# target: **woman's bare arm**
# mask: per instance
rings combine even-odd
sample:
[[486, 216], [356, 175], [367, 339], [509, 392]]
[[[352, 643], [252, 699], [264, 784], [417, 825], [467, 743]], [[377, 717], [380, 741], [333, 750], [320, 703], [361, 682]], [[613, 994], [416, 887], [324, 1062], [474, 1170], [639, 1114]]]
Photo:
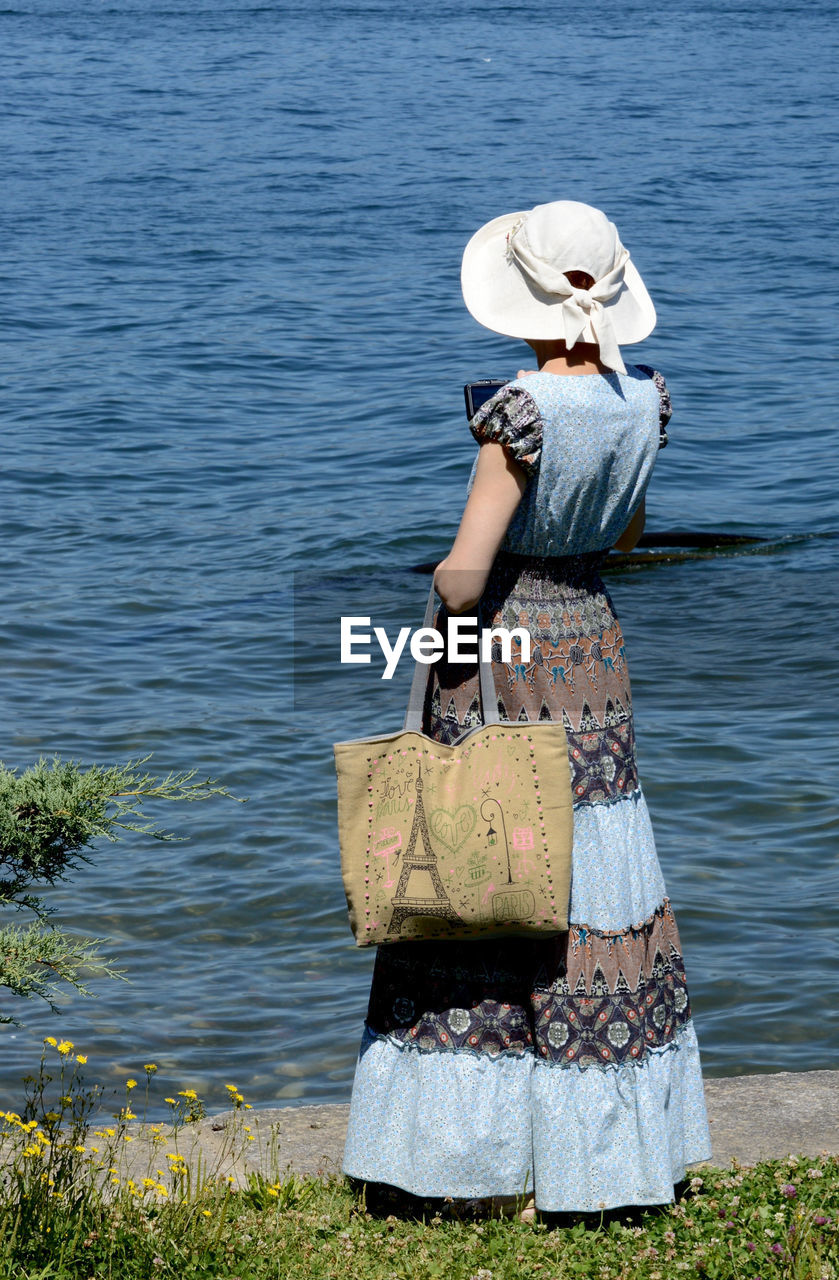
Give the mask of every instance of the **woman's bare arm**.
[[435, 588], [451, 614], [460, 614], [473, 607], [481, 597], [492, 565], [527, 484], [527, 475], [517, 463], [512, 460], [499, 443], [488, 441], [481, 445], [474, 483], [467, 501], [455, 541], [449, 554], [438, 566], [434, 576]]
[[645, 499], [642, 500], [632, 518], [614, 545], [614, 549], [624, 552], [631, 551], [637, 544], [643, 532], [645, 524]]

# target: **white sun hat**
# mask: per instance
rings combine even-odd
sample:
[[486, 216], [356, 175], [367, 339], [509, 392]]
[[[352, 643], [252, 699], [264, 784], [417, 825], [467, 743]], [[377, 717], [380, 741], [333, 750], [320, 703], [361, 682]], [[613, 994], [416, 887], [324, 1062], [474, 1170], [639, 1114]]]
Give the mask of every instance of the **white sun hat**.
[[[654, 305], [612, 222], [599, 210], [577, 201], [557, 201], [493, 219], [478, 230], [467, 245], [463, 256], [461, 280], [465, 305], [476, 320], [489, 329], [507, 336], [531, 340], [562, 339], [570, 350], [578, 340], [599, 343], [601, 361], [610, 369], [626, 372], [618, 346], [642, 341], [656, 325]], [[585, 272], [595, 280], [590, 289], [575, 288], [566, 277], [565, 272]]]

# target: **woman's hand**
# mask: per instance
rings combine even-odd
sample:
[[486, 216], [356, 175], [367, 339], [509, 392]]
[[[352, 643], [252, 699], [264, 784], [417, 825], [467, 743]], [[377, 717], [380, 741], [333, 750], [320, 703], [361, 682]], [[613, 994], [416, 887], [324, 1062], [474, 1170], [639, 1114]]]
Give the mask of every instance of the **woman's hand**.
[[450, 614], [460, 614], [474, 607], [482, 595], [491, 567], [527, 484], [527, 474], [508, 455], [499, 443], [488, 441], [481, 445], [475, 478], [451, 552], [438, 566], [434, 576], [434, 585]]

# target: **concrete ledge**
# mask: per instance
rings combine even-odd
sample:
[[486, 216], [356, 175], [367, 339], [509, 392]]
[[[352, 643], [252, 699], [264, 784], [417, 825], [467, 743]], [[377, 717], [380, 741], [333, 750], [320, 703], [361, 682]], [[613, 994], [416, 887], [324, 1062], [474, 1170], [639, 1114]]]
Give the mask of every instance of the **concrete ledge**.
[[[118, 1163], [120, 1176], [139, 1179], [162, 1168], [170, 1187], [167, 1152], [179, 1151], [195, 1177], [222, 1176], [244, 1186], [250, 1173], [258, 1170], [270, 1178], [280, 1175], [323, 1176], [340, 1173], [348, 1112], [346, 1103], [219, 1113], [176, 1133], [164, 1128], [155, 1135], [149, 1127], [130, 1126], [131, 1142], [123, 1147]], [[725, 1167], [734, 1159], [745, 1166], [766, 1159], [798, 1155], [839, 1154], [839, 1070], [708, 1079], [705, 1086], [713, 1147], [712, 1164]]]
[[705, 1088], [713, 1150], [713, 1164], [725, 1166], [735, 1157], [741, 1164], [753, 1164], [761, 1160], [782, 1158], [791, 1154], [816, 1155], [823, 1153], [839, 1154], [839, 1071], [816, 1071], [706, 1079]]

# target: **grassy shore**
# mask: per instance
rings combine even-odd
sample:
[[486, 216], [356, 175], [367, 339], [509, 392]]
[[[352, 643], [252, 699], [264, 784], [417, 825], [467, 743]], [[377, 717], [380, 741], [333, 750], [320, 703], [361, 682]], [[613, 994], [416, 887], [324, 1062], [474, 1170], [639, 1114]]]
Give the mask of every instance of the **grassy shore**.
[[[152, 1127], [150, 1168], [125, 1171], [135, 1096], [147, 1104], [156, 1066], [145, 1065], [145, 1089], [129, 1079], [126, 1098], [105, 1124], [101, 1119], [102, 1090], [83, 1081], [84, 1058], [66, 1042], [47, 1044], [38, 1075], [28, 1078], [22, 1110], [4, 1113], [0, 1152], [6, 1173], [0, 1212], [0, 1277], [24, 1280], [269, 1280], [535, 1280], [675, 1280], [839, 1280], [839, 1159], [794, 1157], [749, 1168], [702, 1169], [675, 1205], [577, 1219], [552, 1217], [530, 1224], [511, 1219], [469, 1221], [458, 1217], [457, 1206], [444, 1203], [395, 1214], [370, 1202], [344, 1179], [306, 1180], [254, 1172], [243, 1183], [209, 1168], [196, 1175], [179, 1149], [179, 1139], [205, 1108], [193, 1090], [185, 1089], [169, 1100], [171, 1123]], [[248, 1143], [247, 1104], [236, 1087], [229, 1084], [226, 1102], [238, 1110], [242, 1122], [230, 1141]], [[48, 1070], [51, 1051], [57, 1060], [57, 1071]]]

